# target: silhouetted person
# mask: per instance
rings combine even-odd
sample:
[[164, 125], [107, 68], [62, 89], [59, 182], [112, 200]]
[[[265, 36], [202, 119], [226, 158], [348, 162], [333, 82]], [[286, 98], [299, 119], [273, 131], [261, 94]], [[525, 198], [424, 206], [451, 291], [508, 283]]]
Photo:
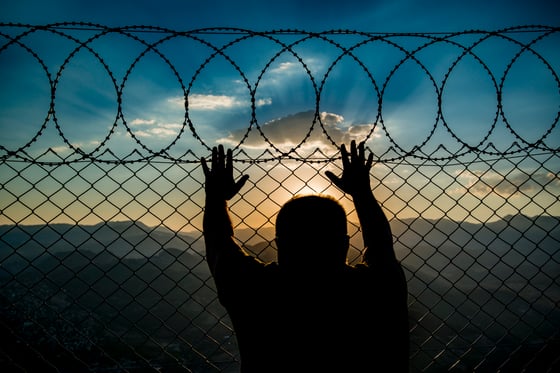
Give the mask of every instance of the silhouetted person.
[[233, 177], [232, 154], [221, 146], [212, 150], [211, 170], [203, 158], [202, 164], [206, 180], [206, 204], [203, 223], [208, 263], [217, 287], [219, 299], [231, 318], [240, 350], [242, 372], [404, 372], [408, 370], [409, 340], [406, 281], [401, 267], [394, 254], [390, 225], [370, 189], [369, 173], [372, 163], [372, 154], [366, 159], [363, 145], [352, 142], [350, 154], [341, 146], [343, 173], [340, 178], [329, 172], [325, 173], [335, 185], [353, 198], [366, 246], [362, 264], [347, 266], [346, 257], [349, 246], [346, 214], [342, 206], [333, 198], [321, 196], [294, 197], [281, 208], [276, 221], [277, 262], [266, 264], [244, 252], [234, 241], [232, 224], [228, 214], [227, 201], [240, 191], [249, 176], [243, 176], [236, 182]]

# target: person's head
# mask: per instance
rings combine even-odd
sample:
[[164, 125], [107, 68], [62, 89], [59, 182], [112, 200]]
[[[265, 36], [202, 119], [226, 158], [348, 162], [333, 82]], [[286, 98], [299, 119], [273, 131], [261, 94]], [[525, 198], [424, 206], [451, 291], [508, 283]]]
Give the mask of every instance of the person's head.
[[347, 233], [347, 222], [345, 209], [336, 200], [328, 196], [306, 195], [308, 196], [297, 196], [286, 202], [280, 210], [276, 220], [276, 240], [278, 252], [278, 262], [281, 268], [290, 268], [295, 270], [309, 268], [331, 270], [343, 267], [346, 263], [346, 258], [349, 245], [349, 239]]

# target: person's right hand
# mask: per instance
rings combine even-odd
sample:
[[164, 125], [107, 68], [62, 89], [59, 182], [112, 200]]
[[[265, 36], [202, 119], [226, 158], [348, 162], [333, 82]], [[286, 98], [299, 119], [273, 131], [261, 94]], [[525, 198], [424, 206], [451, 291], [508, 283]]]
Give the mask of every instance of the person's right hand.
[[233, 169], [232, 152], [229, 148], [226, 153], [223, 146], [221, 145], [212, 149], [212, 153], [211, 168], [209, 168], [205, 159], [201, 157], [201, 162], [206, 181], [205, 184], [206, 198], [220, 200], [229, 200], [238, 193], [248, 179], [249, 175], [242, 175], [238, 181], [235, 181], [233, 177]]
[[371, 152], [366, 160], [365, 155], [364, 142], [361, 142], [357, 147], [355, 141], [353, 140], [350, 146], [350, 159], [347, 149], [343, 143], [340, 148], [343, 167], [343, 173], [341, 177], [336, 176], [331, 171], [326, 171], [326, 176], [340, 189], [344, 192], [354, 197], [363, 193], [371, 193], [370, 181], [370, 177], [369, 173], [373, 162], [373, 155]]

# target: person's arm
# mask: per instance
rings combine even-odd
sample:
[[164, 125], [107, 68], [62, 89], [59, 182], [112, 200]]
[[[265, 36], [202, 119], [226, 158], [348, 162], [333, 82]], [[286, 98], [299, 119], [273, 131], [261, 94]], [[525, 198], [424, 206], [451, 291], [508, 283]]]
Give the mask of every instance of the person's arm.
[[222, 145], [217, 148], [215, 146], [212, 151], [211, 170], [207, 165], [206, 160], [202, 157], [201, 162], [205, 177], [205, 187], [206, 197], [203, 221], [203, 232], [205, 241], [207, 261], [212, 274], [215, 278], [217, 264], [221, 262], [227, 262], [229, 258], [241, 255], [246, 256], [245, 252], [234, 242], [233, 237], [234, 233], [231, 220], [228, 213], [227, 201], [237, 194], [243, 186], [249, 177], [245, 174], [236, 182], [233, 177], [232, 152], [228, 149], [226, 154]]
[[[363, 141], [357, 148], [356, 143], [352, 140], [350, 152], [350, 157], [344, 145], [340, 146], [343, 166], [343, 173], [341, 177], [337, 177], [331, 172], [326, 172], [329, 179], [344, 192], [352, 196], [362, 229], [364, 242], [366, 249], [364, 256], [364, 262], [376, 277], [384, 282], [380, 288], [381, 296], [387, 306], [379, 312], [383, 317], [382, 322], [387, 331], [384, 350], [395, 372], [408, 372], [409, 348], [409, 334], [407, 300], [408, 292], [403, 270], [396, 258], [393, 248], [390, 226], [386, 217], [374, 196], [370, 186], [369, 174], [374, 156], [370, 153], [366, 161]], [[379, 320], [369, 320], [375, 322]]]
[[344, 192], [352, 196], [361, 227], [365, 247], [364, 262], [368, 264], [379, 263], [385, 263], [396, 260], [393, 248], [392, 240], [392, 235], [389, 223], [379, 204], [374, 196], [370, 186], [370, 177], [369, 172], [372, 166], [373, 158], [371, 152], [366, 160], [365, 155], [365, 151], [363, 142], [356, 146], [356, 142], [352, 141], [349, 155], [345, 145], [341, 145], [341, 152], [343, 168], [343, 173], [341, 177], [337, 177], [330, 171], [326, 172], [327, 177], [339, 188]]

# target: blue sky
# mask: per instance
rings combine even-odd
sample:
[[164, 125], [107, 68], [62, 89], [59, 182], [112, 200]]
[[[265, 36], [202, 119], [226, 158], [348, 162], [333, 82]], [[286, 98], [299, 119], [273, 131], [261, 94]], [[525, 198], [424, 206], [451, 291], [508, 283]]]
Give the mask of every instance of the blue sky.
[[[242, 148], [251, 155], [267, 152], [274, 156], [298, 146], [299, 155], [317, 148], [329, 155], [336, 154], [335, 144], [368, 138], [368, 145], [378, 156], [388, 158], [411, 151], [420, 143], [424, 154], [434, 152], [441, 143], [453, 153], [464, 146], [453, 137], [458, 135], [466, 145], [484, 147], [494, 144], [503, 152], [522, 138], [533, 143], [546, 134], [545, 145], [554, 148], [560, 146], [559, 126], [548, 132], [559, 110], [560, 90], [554, 74], [560, 74], [560, 36], [557, 32], [531, 45], [539, 56], [526, 51], [509, 66], [521, 46], [498, 36], [483, 41], [472, 50], [480, 60], [467, 56], [454, 63], [464, 50], [460, 46], [471, 46], [483, 35], [454, 36], [449, 43], [435, 42], [399, 66], [405, 54], [430, 41], [429, 37], [397, 35], [377, 41], [361, 35], [330, 35], [326, 38], [276, 34], [272, 38], [236, 33], [195, 34], [191, 37], [161, 33], [133, 32], [129, 35], [111, 32], [97, 37], [83, 49], [62, 34], [84, 41], [101, 31], [59, 29], [60, 33], [37, 31], [21, 39], [23, 47], [14, 44], [0, 52], [0, 117], [1, 145], [10, 151], [23, 147], [33, 157], [50, 148], [66, 158], [77, 148], [100, 157], [108, 148], [120, 158], [136, 150], [136, 159], [150, 155], [150, 151], [166, 150], [171, 156], [180, 157], [187, 149], [194, 152], [185, 158], [194, 161], [208, 152], [206, 147], [221, 143], [234, 147], [242, 141]], [[262, 31], [294, 29], [316, 32], [346, 28], [366, 32], [441, 33], [475, 29], [492, 30], [525, 25], [560, 26], [560, 4], [556, 1], [435, 1], [371, 1], [357, 0], [335, 1], [168, 1], [8, 1], [0, 0], [0, 22], [39, 25], [75, 21], [118, 27], [135, 25], [154, 26], [180, 31], [222, 27]], [[503, 105], [511, 132], [500, 117], [496, 118], [496, 86], [504, 78]], [[518, 33], [506, 35], [522, 44], [532, 40], [539, 33]], [[49, 80], [56, 83], [55, 117], [48, 115], [51, 94]], [[185, 124], [184, 89], [188, 90], [188, 115], [196, 132], [194, 136]], [[556, 187], [558, 164], [551, 164], [549, 174], [539, 175]], [[477, 182], [477, 169], [460, 175], [467, 185]], [[13, 38], [25, 29], [3, 26], [0, 32]], [[250, 132], [252, 93], [260, 132], [252, 125]], [[441, 89], [442, 111], [447, 128], [437, 114], [437, 91]], [[133, 37], [156, 44], [161, 55], [146, 51], [146, 45]], [[117, 92], [121, 93], [123, 118], [117, 117]], [[377, 101], [382, 93], [382, 124], [377, 116]], [[317, 89], [320, 93], [319, 117], [314, 119]], [[233, 43], [211, 59], [215, 49]], [[341, 48], [352, 48], [353, 55], [344, 54]], [[320, 128], [313, 120], [320, 119], [327, 137]], [[36, 142], [29, 142], [39, 130], [41, 134]], [[298, 41], [290, 51], [282, 47]], [[499, 176], [488, 184], [501, 184]], [[548, 68], [538, 56], [551, 63]]]
[[151, 24], [180, 29], [223, 26], [267, 30], [275, 28], [296, 28], [318, 31], [335, 28], [347, 28], [367, 31], [394, 32], [453, 31], [472, 28], [492, 29], [521, 24], [558, 24], [560, 15], [558, 2], [553, 0], [498, 0], [449, 1], [435, 0], [418, 1], [408, 0], [376, 0], [372, 1], [356, 0], [337, 1], [333, 0], [313, 1], [290, 0], [278, 1], [247, 0], [235, 1], [213, 0], [198, 1], [186, 0], [166, 0], [154, 1], [138, 0], [116, 1], [27, 0], [11, 1], [3, 0], [0, 19], [5, 22], [46, 23], [68, 21], [86, 21], [118, 26], [125, 24]]
[[[235, 64], [219, 56], [202, 65], [213, 49], [189, 38], [173, 38], [158, 46], [183, 80], [183, 85], [189, 86], [189, 118], [209, 146], [222, 141], [234, 146], [245, 136], [250, 120], [251, 89], [255, 89], [256, 115], [263, 132], [251, 131], [243, 144], [248, 148], [267, 148], [269, 144], [262, 137], [274, 136], [280, 152], [288, 150], [304, 139], [313, 121], [317, 88], [321, 89], [321, 111], [326, 116], [323, 124], [334, 142], [348, 141], [352, 136], [367, 135], [378, 118], [376, 105], [380, 89], [391, 69], [405, 54], [386, 42], [368, 42], [353, 52], [368, 67], [366, 71], [348, 55], [337, 62], [342, 50], [323, 40], [312, 38], [293, 47], [296, 55], [282, 49], [280, 45], [262, 37], [252, 37], [234, 44], [225, 51]], [[559, 4], [553, 1], [367, 1], [362, 0], [309, 2], [303, 1], [27, 1], [3, 2], [0, 21], [36, 24], [76, 21], [112, 26], [150, 25], [179, 30], [191, 30], [209, 27], [230, 27], [261, 31], [277, 29], [301, 29], [309, 31], [348, 29], [371, 32], [445, 32], [472, 29], [494, 30], [511, 26], [537, 24], [560, 25]], [[90, 44], [107, 66], [84, 49], [62, 65], [76, 44], [58, 35], [38, 32], [22, 40], [42, 59], [53, 79], [60, 73], [56, 88], [56, 120], [70, 144], [86, 151], [94, 151], [108, 134], [116, 117], [117, 92], [122, 87], [124, 119], [136, 139], [150, 149], [164, 149], [179, 135], [185, 118], [183, 91], [173, 69], [156, 54], [148, 53], [133, 64], [134, 59], [146, 48], [142, 44], [118, 34], [107, 35]], [[378, 152], [382, 153], [395, 144], [404, 153], [429, 137], [437, 116], [437, 94], [434, 85], [442, 85], [446, 70], [462, 51], [442, 42], [418, 55], [423, 66], [410, 60], [391, 76], [383, 94], [383, 120], [389, 135], [379, 132]], [[0, 55], [0, 64], [5, 67], [1, 80], [8, 82], [2, 98], [3, 126], [25, 129], [6, 142], [10, 150], [21, 146], [44, 120], [50, 94], [43, 69], [27, 51], [13, 46]], [[481, 144], [495, 119], [496, 85], [476, 60], [464, 57], [445, 83], [444, 114], [450, 128], [470, 146]], [[538, 59], [529, 57], [518, 60], [509, 73], [504, 108], [509, 109], [512, 127], [534, 142], [546, 132], [556, 113], [558, 93], [554, 78]], [[495, 39], [474, 49], [499, 81], [508, 62], [520, 48], [514, 44]], [[51, 123], [36, 146], [39, 151], [47, 146], [62, 150], [55, 125]], [[555, 64], [558, 56], [553, 47], [558, 41], [557, 34], [536, 45]], [[453, 142], [458, 147], [462, 146], [447, 135], [440, 120], [429, 153], [441, 143]], [[429, 38], [397, 38], [389, 40], [411, 51]], [[517, 100], [528, 101], [522, 91], [534, 90], [532, 112], [520, 113]], [[342, 36], [329, 39], [348, 48], [367, 38]], [[219, 46], [240, 36], [202, 36], [211, 45]], [[307, 145], [329, 144], [316, 126]], [[173, 148], [177, 155], [198, 143], [182, 135], [183, 142]], [[526, 131], [526, 118], [539, 121], [540, 132]], [[69, 35], [84, 41], [95, 33], [68, 31]], [[139, 147], [134, 141], [129, 146], [117, 144], [124, 153]], [[164, 36], [139, 34], [148, 43]], [[468, 46], [477, 39], [455, 38], [456, 42]], [[124, 126], [119, 120], [115, 132], [126, 135]], [[493, 133], [499, 141], [503, 138], [499, 124]], [[289, 44], [297, 38], [279, 37], [280, 41]], [[516, 140], [514, 136], [503, 143], [504, 149]], [[18, 29], [4, 29], [10, 35], [17, 35]], [[532, 71], [532, 82], [526, 79], [527, 71]], [[432, 75], [423, 73], [424, 65]], [[204, 68], [195, 76], [196, 67]], [[367, 72], [375, 76], [373, 84]], [[82, 126], [67, 125], [79, 121]]]

